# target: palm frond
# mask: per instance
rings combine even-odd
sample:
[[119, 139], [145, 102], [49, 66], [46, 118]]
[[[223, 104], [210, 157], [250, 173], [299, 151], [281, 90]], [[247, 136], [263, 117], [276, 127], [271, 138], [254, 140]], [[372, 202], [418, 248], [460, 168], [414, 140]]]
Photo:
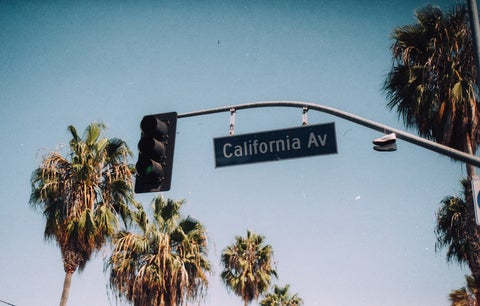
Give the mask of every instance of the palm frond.
[[476, 306], [476, 296], [477, 290], [475, 280], [472, 275], [465, 276], [467, 283], [467, 287], [463, 287], [459, 289], [452, 290], [449, 295], [449, 300], [452, 306]]

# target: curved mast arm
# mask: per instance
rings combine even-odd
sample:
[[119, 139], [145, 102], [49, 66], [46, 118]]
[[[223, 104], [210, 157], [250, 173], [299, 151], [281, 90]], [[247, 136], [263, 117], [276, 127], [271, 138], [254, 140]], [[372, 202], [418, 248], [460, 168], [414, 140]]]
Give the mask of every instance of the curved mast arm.
[[179, 114], [177, 118], [183, 118], [211, 114], [222, 112], [229, 112], [233, 109], [238, 110], [242, 109], [266, 107], [285, 107], [306, 108], [326, 113], [358, 124], [385, 133], [395, 133], [398, 138], [441, 154], [480, 168], [480, 158], [435, 142], [417, 136], [364, 118], [353, 114], [330, 107], [313, 103], [296, 101], [262, 101], [260, 102], [254, 102], [236, 105], [227, 106]]

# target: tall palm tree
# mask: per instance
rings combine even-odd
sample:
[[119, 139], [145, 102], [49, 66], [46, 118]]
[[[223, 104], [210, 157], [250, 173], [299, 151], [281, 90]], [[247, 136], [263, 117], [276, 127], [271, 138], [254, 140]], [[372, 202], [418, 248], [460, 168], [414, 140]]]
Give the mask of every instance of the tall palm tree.
[[273, 250], [271, 246], [265, 243], [265, 237], [248, 231], [246, 237], [236, 236], [235, 243], [225, 248], [222, 253], [221, 260], [224, 268], [221, 274], [221, 277], [228, 288], [243, 299], [245, 306], [268, 290], [273, 277], [278, 277], [273, 265]]
[[477, 291], [474, 278], [470, 275], [471, 276], [465, 276], [467, 284], [467, 286], [459, 289], [453, 290], [449, 295], [449, 299], [451, 303], [451, 306], [477, 306], [476, 293]]
[[[393, 66], [384, 83], [384, 89], [389, 99], [388, 107], [396, 109], [406, 126], [416, 128], [420, 135], [469, 154], [475, 154], [480, 140], [480, 114], [477, 102], [476, 70], [468, 14], [466, 6], [459, 6], [447, 13], [434, 6], [427, 6], [415, 12], [416, 23], [396, 28], [393, 33], [394, 42], [392, 47], [393, 59]], [[468, 251], [466, 258], [469, 267], [480, 289], [480, 235], [479, 228], [476, 224], [471, 189], [471, 185], [467, 184], [465, 216], [465, 232]], [[469, 182], [475, 175], [475, 167], [467, 164], [466, 169]], [[479, 294], [476, 300], [480, 300]]]
[[106, 268], [109, 272], [109, 287], [116, 295], [117, 299], [127, 301], [136, 306], [165, 306], [182, 305], [188, 301], [201, 298], [205, 293], [208, 285], [207, 274], [210, 270], [210, 264], [207, 258], [207, 237], [205, 229], [200, 222], [190, 217], [183, 218], [180, 214], [180, 209], [184, 201], [165, 200], [161, 196], [153, 199], [153, 219], [149, 220], [140, 205], [134, 219], [137, 226], [136, 231], [120, 231], [114, 239], [114, 249], [106, 264]]
[[87, 262], [95, 251], [99, 250], [119, 227], [120, 221], [127, 222], [129, 218], [129, 205], [133, 200], [132, 170], [127, 163], [130, 152], [125, 142], [116, 138], [108, 139], [102, 136], [102, 132], [106, 127], [100, 123], [92, 123], [85, 130], [84, 138], [79, 137], [76, 130], [73, 126], [67, 127], [73, 137], [69, 144], [70, 152], [66, 157], [56, 151], [51, 152], [42, 158], [40, 165], [33, 173], [31, 179], [32, 189], [30, 199], [30, 205], [42, 212], [46, 220], [44, 235], [45, 239], [55, 241], [60, 248], [65, 272], [65, 277], [60, 304], [66, 306], [73, 273], [78, 269], [83, 270]]
[[287, 283], [283, 288], [276, 285], [274, 287], [274, 292], [267, 294], [264, 298], [260, 303], [261, 306], [299, 306], [303, 305], [303, 300], [299, 297], [297, 293], [292, 295], [290, 294], [289, 289], [290, 286]]

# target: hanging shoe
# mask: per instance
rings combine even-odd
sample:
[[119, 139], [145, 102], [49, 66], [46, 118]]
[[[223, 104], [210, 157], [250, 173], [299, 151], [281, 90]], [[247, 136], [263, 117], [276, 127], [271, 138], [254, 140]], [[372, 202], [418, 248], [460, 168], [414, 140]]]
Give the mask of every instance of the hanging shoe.
[[372, 142], [373, 142], [373, 144], [381, 146], [390, 144], [395, 143], [396, 139], [396, 135], [395, 133], [391, 133], [382, 137], [374, 139]]
[[388, 143], [390, 144], [382, 145], [378, 145], [374, 146], [374, 150], [379, 151], [388, 152], [395, 151], [397, 150], [397, 146], [396, 143]]

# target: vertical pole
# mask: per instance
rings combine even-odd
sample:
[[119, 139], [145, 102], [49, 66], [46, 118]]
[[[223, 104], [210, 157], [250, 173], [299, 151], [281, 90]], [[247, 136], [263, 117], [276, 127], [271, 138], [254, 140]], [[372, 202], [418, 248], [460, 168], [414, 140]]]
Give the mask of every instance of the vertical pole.
[[[476, 67], [476, 76], [477, 92], [480, 85], [480, 28], [478, 12], [477, 4], [476, 0], [467, 0], [468, 8], [469, 12], [472, 35], [472, 41], [474, 52]], [[472, 169], [469, 177], [468, 178], [471, 182], [471, 192], [473, 197], [473, 201], [475, 216], [476, 225], [480, 225], [480, 213], [479, 209], [477, 192], [479, 191], [479, 182], [475, 174], [475, 168], [471, 165], [467, 165], [467, 173], [469, 168]], [[477, 302], [480, 295], [477, 291]], [[476, 283], [480, 282], [480, 280], [476, 280]], [[478, 230], [472, 229], [476, 232]], [[476, 153], [474, 151], [472, 154]]]
[[478, 11], [477, 4], [476, 0], [467, 0], [471, 26], [473, 43], [477, 74], [476, 78], [477, 84], [477, 88], [480, 84], [480, 46], [480, 29]]

